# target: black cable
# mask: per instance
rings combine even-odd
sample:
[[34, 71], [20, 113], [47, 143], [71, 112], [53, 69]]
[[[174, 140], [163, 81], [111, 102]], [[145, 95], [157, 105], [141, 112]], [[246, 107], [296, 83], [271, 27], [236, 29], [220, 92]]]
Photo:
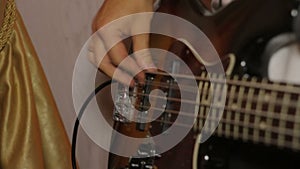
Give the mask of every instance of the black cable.
[[114, 82], [111, 81], [113, 80], [110, 80], [103, 83], [96, 88], [95, 89], [88, 97], [83, 104], [80, 110], [76, 119], [76, 121], [73, 128], [72, 143], [71, 155], [72, 163], [72, 167], [73, 169], [77, 169], [76, 154], [76, 145], [78, 129], [80, 122], [82, 116], [87, 106], [95, 95], [104, 88]]

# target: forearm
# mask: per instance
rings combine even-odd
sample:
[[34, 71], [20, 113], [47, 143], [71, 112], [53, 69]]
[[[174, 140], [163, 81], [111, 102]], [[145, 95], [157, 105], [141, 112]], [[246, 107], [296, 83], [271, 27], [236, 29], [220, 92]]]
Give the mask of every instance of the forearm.
[[92, 25], [93, 32], [97, 31], [100, 28], [106, 24], [116, 19], [129, 15], [136, 13], [145, 12], [151, 12], [154, 10], [153, 6], [155, 2], [155, 0], [105, 0], [103, 4], [96, 15]]

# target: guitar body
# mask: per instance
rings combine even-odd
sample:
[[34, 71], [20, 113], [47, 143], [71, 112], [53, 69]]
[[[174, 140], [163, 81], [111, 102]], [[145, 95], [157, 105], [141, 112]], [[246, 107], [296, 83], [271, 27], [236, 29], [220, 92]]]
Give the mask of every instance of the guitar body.
[[[197, 0], [163, 0], [159, 12], [169, 13], [183, 18], [191, 22], [201, 29], [207, 36], [215, 47], [221, 58], [225, 69], [234, 67], [234, 71], [228, 70], [227, 73], [242, 75], [246, 74], [258, 76], [263, 76], [260, 72], [266, 68], [261, 64], [263, 51], [267, 43], [272, 37], [284, 32], [290, 32], [292, 29], [292, 18], [290, 13], [294, 6], [294, 1], [282, 0], [237, 0], [217, 13], [211, 16], [204, 16]], [[293, 151], [289, 149], [266, 146], [264, 144], [248, 142], [243, 139], [239, 139], [226, 135], [222, 136], [222, 128], [216, 136], [212, 137], [206, 142], [200, 145], [197, 168], [202, 169], [237, 169], [241, 168], [246, 169], [275, 169], [284, 168], [291, 169], [300, 167], [296, 162], [300, 157], [299, 151]], [[195, 165], [193, 160], [195, 148], [194, 147], [199, 133], [199, 129], [191, 129], [188, 135], [178, 144], [170, 150], [164, 153], [160, 154], [160, 157], [147, 159], [139, 163], [154, 163], [154, 166], [159, 169], [169, 169], [173, 168], [188, 169], [192, 169]], [[159, 35], [151, 35], [151, 47], [156, 48], [166, 49], [180, 57], [190, 68], [195, 76], [200, 76], [205, 71], [204, 67], [194, 56], [191, 50], [184, 44], [171, 38]], [[124, 123], [116, 122], [115, 129], [127, 136], [139, 138], [155, 135], [161, 132], [162, 124], [159, 122], [153, 122], [145, 125], [144, 130], [137, 130], [137, 124], [133, 123]], [[129, 164], [131, 164], [132, 159], [110, 154], [109, 169], [136, 169]], [[118, 146], [119, 143], [117, 139], [113, 139], [112, 146]], [[237, 58], [226, 57], [228, 53], [234, 53]], [[241, 65], [240, 63], [246, 61], [247, 67]], [[172, 105], [176, 111], [177, 105]], [[163, 78], [158, 78], [159, 83]], [[139, 146], [134, 148], [138, 150]], [[144, 167], [135, 167], [139, 169]]]
[[[183, 140], [178, 144], [170, 150], [164, 153], [160, 154], [160, 158], [155, 158], [154, 164], [158, 169], [177, 168], [187, 169], [192, 168], [192, 159], [196, 137], [195, 131], [191, 130]], [[147, 123], [143, 131], [139, 130], [136, 123], [127, 123], [115, 122], [115, 129], [119, 132], [127, 136], [138, 138], [145, 138], [148, 136], [154, 136], [160, 134], [165, 131], [164, 127], [164, 122], [158, 121], [160, 122], [154, 121], [151, 123]], [[189, 67], [194, 75], [200, 76], [205, 72], [205, 66], [198, 61], [194, 56], [191, 50], [183, 43], [179, 41], [174, 41], [169, 51], [180, 57]], [[129, 162], [131, 159], [112, 154], [110, 154], [109, 169], [124, 169], [129, 166]], [[225, 68], [229, 67], [233, 64], [235, 59], [232, 57], [223, 57], [223, 67]], [[179, 111], [179, 106], [177, 102], [167, 104], [170, 105], [169, 109]], [[118, 139], [113, 137], [111, 147], [117, 147], [123, 143], [118, 141]], [[167, 80], [162, 77], [156, 76], [156, 82], [161, 83], [165, 83]], [[179, 94], [176, 93], [176, 89], [173, 90], [174, 93], [172, 97], [175, 98], [180, 98]], [[175, 121], [177, 117], [176, 115], [172, 115], [169, 121]], [[161, 86], [160, 90], [165, 91], [165, 86]], [[138, 150], [140, 147], [131, 147], [129, 148]], [[156, 119], [162, 119], [164, 115], [162, 115]], [[192, 117], [194, 112], [189, 112]], [[179, 74], [183, 74], [185, 72], [178, 72]], [[171, 65], [164, 67], [172, 67]], [[171, 126], [167, 126], [167, 128]], [[169, 162], [172, 161], [172, 163]]]
[[[183, 18], [197, 26], [210, 40], [221, 57], [225, 56], [231, 52], [237, 56], [237, 64], [235, 68], [234, 74], [242, 75], [246, 73], [251, 73], [252, 75], [261, 76], [261, 70], [263, 70], [261, 63], [264, 63], [261, 57], [266, 45], [272, 37], [285, 32], [291, 32], [293, 25], [293, 18], [291, 14], [292, 9], [297, 9], [297, 3], [293, 0], [281, 1], [283, 0], [236, 0], [218, 12], [210, 16], [204, 16], [203, 7], [200, 2], [202, 0], [162, 0], [161, 6], [157, 11], [170, 14]], [[153, 35], [150, 42], [152, 47], [165, 49], [169, 49], [174, 40], [166, 37]], [[240, 67], [239, 63], [245, 61], [254, 68], [250, 68]], [[176, 28], [171, 28], [170, 30], [176, 30]]]
[[283, 169], [281, 168], [290, 169], [295, 169], [300, 167], [298, 160], [300, 157], [300, 153], [291, 150], [285, 149], [281, 149], [277, 147], [272, 147], [261, 144], [256, 144], [249, 142], [240, 141], [218, 137], [212, 137], [206, 142], [200, 145], [198, 160], [198, 168], [201, 169]]

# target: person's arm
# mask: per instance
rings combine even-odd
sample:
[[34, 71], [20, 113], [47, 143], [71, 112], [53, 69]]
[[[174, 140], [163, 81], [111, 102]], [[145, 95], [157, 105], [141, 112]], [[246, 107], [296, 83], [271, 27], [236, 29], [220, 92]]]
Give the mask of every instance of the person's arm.
[[[93, 22], [92, 27], [93, 32], [95, 32], [107, 24], [113, 21], [122, 17], [137, 13], [146, 12], [152, 12], [154, 0], [105, 0], [105, 1], [95, 17]], [[100, 70], [101, 70], [109, 76], [112, 77], [114, 73], [118, 69], [118, 66], [122, 60], [126, 58], [128, 55], [127, 49], [124, 42], [120, 42], [111, 49], [106, 57], [102, 61], [99, 65]], [[151, 56], [146, 54], [142, 57], [132, 59], [126, 67], [121, 67], [127, 71], [122, 71], [122, 76], [116, 77], [119, 81], [123, 82], [129, 78], [132, 79], [132, 73], [141, 70], [142, 67], [145, 67], [145, 65], [153, 65], [152, 61]], [[116, 28], [119, 34], [131, 32], [130, 30], [133, 29], [134, 25], [141, 25], [146, 26], [150, 28], [150, 20], [146, 20], [146, 21], [142, 18], [138, 19], [133, 19], [128, 22], [123, 24], [122, 27]], [[138, 51], [149, 47], [149, 34], [141, 34], [143, 35], [133, 36], [132, 38], [133, 51]], [[143, 81], [145, 77], [143, 72], [134, 77], [139, 81]], [[109, 41], [108, 37], [100, 37], [104, 42]], [[97, 49], [97, 44], [92, 47]]]

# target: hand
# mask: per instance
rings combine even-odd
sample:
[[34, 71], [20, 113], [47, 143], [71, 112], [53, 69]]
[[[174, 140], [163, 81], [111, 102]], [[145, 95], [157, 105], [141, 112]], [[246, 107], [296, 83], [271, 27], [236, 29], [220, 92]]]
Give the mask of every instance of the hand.
[[[150, 30], [151, 17], [144, 18], [138, 17], [127, 19], [121, 22], [114, 23], [109, 25], [109, 28], [105, 29], [105, 25], [122, 17], [137, 13], [146, 12], [153, 12], [153, 0], [106, 0], [98, 12], [93, 22], [92, 28], [93, 32], [103, 28], [99, 33], [98, 38], [94, 38], [89, 46], [89, 59], [93, 62], [98, 65], [99, 69], [112, 78], [114, 74], [118, 70], [118, 76], [114, 76], [115, 79], [124, 83], [129, 79], [133, 79], [132, 75], [136, 72], [140, 72], [134, 77], [137, 81], [142, 83], [146, 77], [141, 70], [145, 67], [154, 67], [154, 65], [150, 53], [145, 50], [141, 56], [128, 57], [128, 54], [125, 42], [121, 40], [123, 35], [129, 36], [137, 29], [141, 28]], [[140, 50], [149, 48], [149, 34], [143, 34], [132, 37], [133, 51], [135, 52]], [[99, 55], [101, 51], [107, 49], [112, 44], [110, 43], [117, 40], [117, 44], [110, 48], [106, 56], [100, 62]], [[127, 57], [126, 66], [119, 67], [119, 64]], [[134, 83], [132, 80], [130, 84], [132, 87]], [[152, 71], [155, 69], [149, 69]]]

